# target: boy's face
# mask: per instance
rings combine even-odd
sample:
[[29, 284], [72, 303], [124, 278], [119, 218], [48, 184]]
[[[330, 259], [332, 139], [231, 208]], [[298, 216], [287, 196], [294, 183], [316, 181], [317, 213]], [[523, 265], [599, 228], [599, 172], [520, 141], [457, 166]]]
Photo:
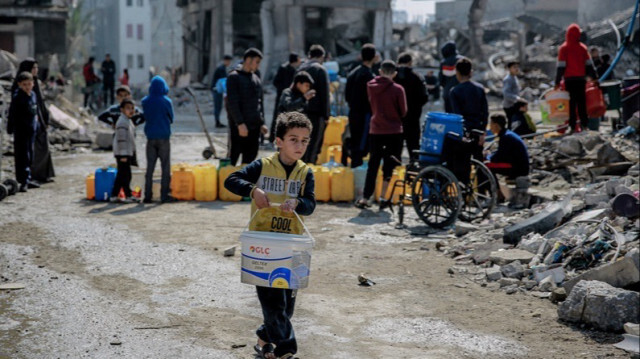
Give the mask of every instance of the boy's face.
[[276, 145], [279, 149], [280, 155], [282, 159], [288, 162], [292, 162], [300, 159], [304, 154], [310, 141], [310, 132], [308, 128], [295, 127], [297, 128], [292, 128], [287, 131], [283, 138], [276, 137]]
[[519, 112], [527, 112], [528, 110], [528, 104], [525, 104], [521, 106], [519, 110], [521, 111]]
[[18, 84], [19, 88], [25, 92], [30, 95], [33, 89], [34, 85], [34, 84], [33, 80], [25, 80], [19, 83]]
[[307, 93], [310, 89], [311, 88], [311, 84], [307, 82], [302, 82], [304, 83], [296, 83], [296, 87], [300, 93], [301, 92], [303, 94]]
[[134, 116], [135, 112], [135, 107], [131, 104], [125, 104], [125, 106], [123, 107], [121, 107], [121, 113], [125, 115], [127, 118], [131, 118]]
[[513, 66], [509, 67], [509, 71], [511, 75], [517, 75], [519, 72], [519, 65], [511, 65]]
[[116, 93], [116, 99], [118, 103], [123, 101], [125, 99], [129, 99], [131, 98], [131, 94], [129, 92], [125, 91], [120, 91]]
[[259, 57], [249, 57], [245, 60], [247, 67], [247, 69], [251, 72], [253, 73], [257, 71], [261, 62], [261, 58]]
[[498, 135], [499, 134], [501, 130], [501, 126], [494, 122], [495, 121], [490, 121], [490, 122], [489, 126], [492, 133], [496, 135]]

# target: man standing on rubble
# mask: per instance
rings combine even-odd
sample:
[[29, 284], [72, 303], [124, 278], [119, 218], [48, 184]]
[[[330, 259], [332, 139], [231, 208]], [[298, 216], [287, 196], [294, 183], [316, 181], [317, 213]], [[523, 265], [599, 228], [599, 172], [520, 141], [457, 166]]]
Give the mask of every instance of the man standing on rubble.
[[450, 113], [453, 111], [450, 101], [450, 90], [459, 83], [456, 77], [456, 64], [463, 56], [459, 55], [456, 46], [455, 42], [447, 42], [441, 49], [443, 60], [440, 64], [440, 69], [438, 77], [439, 83], [443, 90], [442, 95], [443, 101], [444, 99], [445, 112]]
[[323, 140], [325, 125], [330, 115], [330, 98], [329, 77], [326, 69], [323, 65], [325, 57], [325, 50], [321, 45], [315, 44], [310, 47], [308, 55], [308, 60], [298, 68], [298, 72], [305, 71], [314, 79], [314, 88], [316, 91], [316, 96], [309, 100], [306, 113], [313, 126], [309, 145], [305, 154], [302, 159], [306, 163], [315, 163]]
[[597, 78], [591, 57], [585, 45], [580, 42], [581, 28], [576, 24], [572, 24], [567, 28], [565, 41], [560, 47], [558, 53], [557, 71], [555, 81], [555, 88], [558, 89], [563, 78], [565, 87], [570, 96], [569, 111], [570, 116], [569, 121], [570, 130], [568, 133], [579, 131], [577, 124], [578, 117], [582, 124], [586, 124], [588, 120], [586, 102], [586, 86], [587, 76], [592, 79]]
[[414, 150], [418, 150], [420, 146], [420, 120], [423, 106], [428, 102], [428, 95], [425, 85], [420, 76], [413, 71], [412, 66], [412, 56], [408, 53], [401, 53], [398, 58], [398, 67], [397, 74], [394, 81], [403, 87], [405, 91], [408, 110], [406, 116], [402, 118], [403, 126], [403, 134], [410, 157]]

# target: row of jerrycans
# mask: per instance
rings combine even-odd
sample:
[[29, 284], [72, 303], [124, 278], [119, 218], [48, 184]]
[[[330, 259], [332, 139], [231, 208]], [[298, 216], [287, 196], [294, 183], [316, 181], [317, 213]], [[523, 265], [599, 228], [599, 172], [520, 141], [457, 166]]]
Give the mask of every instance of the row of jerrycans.
[[172, 166], [171, 192], [173, 197], [179, 200], [214, 201], [218, 199], [225, 201], [239, 201], [243, 198], [230, 192], [224, 187], [224, 182], [229, 175], [242, 168], [239, 166], [226, 166], [222, 167], [218, 170], [214, 164], [207, 164], [192, 165], [180, 163]]
[[353, 201], [355, 197], [354, 184], [354, 173], [351, 168], [345, 167], [336, 167], [330, 168], [322, 166], [311, 166], [314, 174], [315, 184], [315, 197], [317, 201], [326, 202], [332, 201], [335, 202], [348, 202]]

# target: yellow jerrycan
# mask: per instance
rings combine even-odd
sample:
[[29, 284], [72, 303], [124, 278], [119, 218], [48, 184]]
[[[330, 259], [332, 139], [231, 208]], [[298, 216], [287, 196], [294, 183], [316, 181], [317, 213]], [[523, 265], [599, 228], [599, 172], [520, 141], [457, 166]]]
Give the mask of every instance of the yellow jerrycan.
[[95, 175], [93, 174], [88, 174], [85, 181], [86, 191], [86, 199], [91, 200], [95, 199]]
[[211, 164], [202, 164], [194, 167], [193, 171], [195, 179], [194, 183], [195, 189], [195, 201], [216, 201], [218, 194], [218, 183], [217, 168]]
[[224, 183], [228, 176], [234, 172], [239, 170], [243, 167], [239, 166], [224, 166], [219, 169], [218, 178], [219, 199], [223, 201], [229, 201], [234, 202], [241, 201], [242, 197], [234, 194], [229, 191], [224, 187]]
[[354, 178], [354, 174], [350, 167], [336, 167], [331, 169], [331, 200], [334, 202], [348, 202], [353, 201], [355, 197]]
[[315, 182], [315, 196], [316, 200], [322, 202], [326, 202], [330, 201], [331, 197], [331, 186], [330, 171], [328, 168], [321, 166], [312, 166]]
[[326, 128], [324, 134], [323, 145], [342, 145], [342, 136], [344, 129], [342, 122], [339, 118], [334, 117], [330, 117]]
[[178, 168], [172, 172], [171, 181], [171, 192], [173, 197], [179, 200], [193, 200], [195, 195], [194, 190], [194, 184], [195, 180], [193, 171], [190, 166], [184, 166]]

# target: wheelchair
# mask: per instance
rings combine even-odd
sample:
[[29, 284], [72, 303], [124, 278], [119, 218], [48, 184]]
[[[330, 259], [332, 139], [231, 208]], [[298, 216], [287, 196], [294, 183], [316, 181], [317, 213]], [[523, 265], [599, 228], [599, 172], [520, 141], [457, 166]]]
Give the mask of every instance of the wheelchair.
[[403, 177], [393, 182], [388, 200], [393, 211], [391, 200], [399, 190], [398, 211], [398, 225], [403, 226], [405, 204], [411, 204], [420, 219], [430, 226], [436, 228], [443, 228], [451, 225], [458, 219], [468, 222], [481, 218], [487, 218], [495, 207], [497, 199], [497, 186], [495, 178], [483, 162], [472, 158], [472, 153], [479, 148], [478, 141], [484, 132], [477, 130], [473, 130], [460, 134], [450, 132], [446, 134], [444, 139], [442, 153], [436, 156], [420, 150], [414, 150]]

